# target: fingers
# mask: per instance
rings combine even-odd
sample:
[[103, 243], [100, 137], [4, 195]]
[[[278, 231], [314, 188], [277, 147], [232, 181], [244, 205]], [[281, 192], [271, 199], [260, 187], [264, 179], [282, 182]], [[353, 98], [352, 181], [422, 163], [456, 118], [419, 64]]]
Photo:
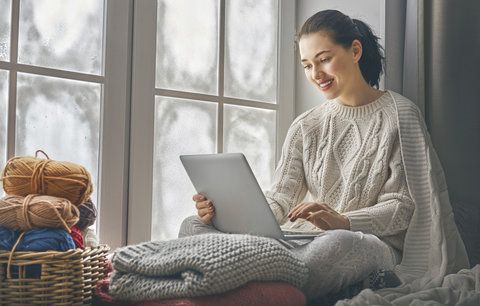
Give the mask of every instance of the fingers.
[[214, 215], [214, 213], [209, 213], [200, 218], [204, 224], [208, 224], [212, 222], [211, 221]]
[[287, 216], [291, 221], [295, 221], [298, 217], [298, 215], [311, 203], [303, 203], [299, 204], [295, 207], [290, 212]]
[[[207, 207], [197, 208], [197, 212], [197, 213], [203, 223], [208, 224], [210, 223], [215, 213], [215, 210], [213, 205], [212, 203], [211, 205], [211, 201], [206, 201], [202, 202], [197, 202], [197, 207], [200, 205], [206, 206]], [[206, 203], [210, 203], [210, 204], [206, 204]]]
[[322, 208], [321, 204], [316, 203], [306, 202], [307, 203], [302, 203], [298, 205], [290, 212], [288, 216], [292, 222], [298, 219], [299, 218], [307, 218], [309, 214], [310, 213], [315, 212], [319, 210], [324, 210], [324, 208]]
[[193, 201], [198, 202], [207, 200], [207, 199], [204, 195], [200, 194], [196, 194], [192, 197]]
[[213, 205], [212, 201], [208, 200], [205, 195], [199, 194], [195, 194], [192, 198], [192, 200], [196, 202], [195, 206], [197, 210], [197, 213], [201, 220], [204, 224], [209, 224], [211, 221], [215, 213], [215, 209]]
[[197, 210], [198, 215], [201, 217], [202, 217], [208, 214], [214, 213], [214, 209], [213, 207], [210, 207], [206, 208], [202, 208]]
[[197, 202], [196, 201], [195, 207], [198, 209], [196, 210], [206, 208], [213, 207], [213, 205], [212, 201], [208, 200], [205, 201]]

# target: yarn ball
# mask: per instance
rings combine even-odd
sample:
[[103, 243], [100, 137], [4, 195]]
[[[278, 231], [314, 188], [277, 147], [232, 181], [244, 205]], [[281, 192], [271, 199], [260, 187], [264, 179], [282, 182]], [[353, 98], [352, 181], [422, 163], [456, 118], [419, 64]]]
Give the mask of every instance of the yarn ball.
[[26, 196], [30, 194], [40, 194], [53, 196], [67, 199], [75, 205], [79, 205], [87, 200], [91, 195], [93, 188], [90, 174], [84, 167], [74, 163], [57, 161], [32, 157], [13, 157], [7, 163], [4, 169], [2, 178], [4, 191], [10, 195]]
[[79, 220], [76, 225], [82, 231], [94, 224], [96, 220], [97, 216], [97, 210], [95, 204], [90, 200], [92, 199], [88, 199], [87, 201], [78, 206], [79, 212], [80, 210], [80, 215]]
[[80, 230], [77, 226], [73, 226], [71, 229], [71, 230], [70, 234], [72, 238], [76, 248], [79, 248], [84, 249], [84, 242], [82, 234]]
[[66, 199], [43, 195], [32, 194], [25, 197], [13, 195], [0, 199], [0, 225], [14, 230], [20, 230], [25, 231], [34, 228], [62, 228], [69, 231], [71, 227], [77, 223], [79, 219], [79, 209]]

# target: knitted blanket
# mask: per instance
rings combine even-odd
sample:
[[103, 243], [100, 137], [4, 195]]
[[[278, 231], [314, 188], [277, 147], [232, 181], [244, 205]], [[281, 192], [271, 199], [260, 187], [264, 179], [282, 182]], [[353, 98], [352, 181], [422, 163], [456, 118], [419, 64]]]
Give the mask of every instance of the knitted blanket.
[[[351, 300], [337, 303], [340, 305], [444, 305], [479, 305], [463, 298], [464, 294], [475, 297], [480, 287], [480, 281], [473, 285], [472, 280], [478, 280], [480, 276], [479, 270], [459, 270], [468, 267], [468, 260], [464, 245], [459, 235], [451, 208], [445, 176], [439, 159], [432, 145], [431, 139], [420, 111], [413, 102], [395, 92], [389, 91], [395, 101], [401, 147], [408, 187], [415, 203], [415, 211], [410, 222], [405, 238], [402, 263], [395, 268], [395, 272], [402, 281], [402, 285], [396, 288], [375, 291], [365, 290]], [[453, 290], [444, 288], [448, 281], [459, 278]], [[455, 297], [458, 292], [454, 292], [461, 287], [459, 298]], [[467, 276], [470, 280], [463, 281]]]
[[109, 291], [116, 300], [140, 301], [167, 298], [204, 296], [228, 291], [252, 281], [283, 281], [302, 288], [308, 279], [308, 270], [305, 263], [293, 257], [289, 250], [273, 239], [248, 235], [228, 234], [207, 234], [181, 238], [173, 240], [148, 242], [118, 249], [115, 253], [112, 260], [115, 271], [112, 275]]

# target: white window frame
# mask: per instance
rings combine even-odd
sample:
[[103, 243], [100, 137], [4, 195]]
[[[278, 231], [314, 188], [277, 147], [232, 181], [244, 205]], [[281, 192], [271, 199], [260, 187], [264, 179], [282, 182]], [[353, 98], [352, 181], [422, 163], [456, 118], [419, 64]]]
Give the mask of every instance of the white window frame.
[[[277, 73], [277, 104], [254, 102], [233, 98], [223, 97], [223, 44], [220, 40], [219, 60], [219, 96], [216, 96], [160, 89], [155, 89], [155, 80], [157, 9], [156, 0], [136, 0], [134, 4], [133, 49], [132, 92], [130, 146], [129, 206], [128, 215], [127, 244], [150, 241], [152, 224], [152, 197], [154, 129], [155, 99], [156, 95], [217, 102], [218, 108], [217, 150], [221, 153], [223, 145], [223, 103], [237, 105], [259, 107], [266, 109], [273, 109], [277, 111], [276, 160], [279, 158], [282, 144], [289, 126], [294, 117], [294, 90], [295, 78], [294, 59], [295, 9], [296, 1], [279, 0], [278, 62]], [[224, 39], [224, 14], [221, 14], [219, 40]], [[220, 13], [225, 10], [225, 0], [219, 0]]]
[[97, 226], [100, 242], [107, 244], [113, 249], [127, 244], [127, 228], [129, 161], [130, 125], [131, 87], [132, 73], [131, 61], [133, 41], [133, 0], [107, 0], [105, 35], [105, 80], [100, 129], [101, 133], [100, 149], [99, 182], [99, 215]]

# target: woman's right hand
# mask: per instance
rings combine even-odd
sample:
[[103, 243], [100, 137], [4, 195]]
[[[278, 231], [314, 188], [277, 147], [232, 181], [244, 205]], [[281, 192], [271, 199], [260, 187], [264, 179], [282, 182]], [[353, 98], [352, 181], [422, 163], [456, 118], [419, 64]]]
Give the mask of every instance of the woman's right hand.
[[208, 224], [210, 224], [215, 212], [214, 207], [212, 201], [208, 200], [204, 195], [199, 194], [195, 194], [193, 197], [193, 201], [197, 202], [196, 203], [196, 207], [198, 216], [199, 216], [203, 223]]

